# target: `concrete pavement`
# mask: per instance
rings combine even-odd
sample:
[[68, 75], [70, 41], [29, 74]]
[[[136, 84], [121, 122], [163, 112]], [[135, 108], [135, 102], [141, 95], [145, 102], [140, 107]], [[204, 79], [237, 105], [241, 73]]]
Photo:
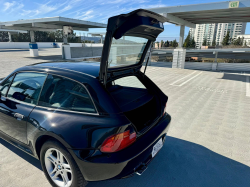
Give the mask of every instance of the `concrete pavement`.
[[[89, 183], [88, 187], [129, 186], [135, 187], [153, 186], [162, 187], [169, 186], [173, 187], [180, 186], [195, 187], [228, 186], [250, 186], [250, 127], [249, 123], [250, 119], [250, 98], [247, 94], [247, 79], [250, 75], [248, 74], [224, 72], [215, 72], [173, 69], [165, 67], [163, 63], [152, 63], [152, 66], [148, 67], [146, 74], [169, 96], [167, 111], [172, 117], [172, 122], [168, 137], [164, 146], [149, 166], [142, 176], [136, 176], [127, 179], [111, 181], [93, 182]], [[50, 186], [41, 170], [40, 162], [1, 139], [0, 140], [0, 187], [31, 187], [38, 186], [45, 187]], [[6, 54], [0, 52], [0, 77], [5, 76], [18, 67], [27, 64], [45, 60], [22, 57], [17, 57], [18, 53], [13, 52], [6, 58]]]

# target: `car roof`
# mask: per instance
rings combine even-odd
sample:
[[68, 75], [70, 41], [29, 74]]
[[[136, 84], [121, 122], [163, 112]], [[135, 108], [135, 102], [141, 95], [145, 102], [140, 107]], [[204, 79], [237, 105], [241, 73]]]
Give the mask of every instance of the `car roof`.
[[99, 62], [86, 61], [82, 62], [58, 62], [44, 63], [34, 64], [30, 66], [37, 67], [45, 67], [49, 69], [50, 68], [61, 70], [66, 70], [73, 71], [77, 73], [85, 74], [96, 78], [97, 77], [99, 76], [100, 67], [100, 63]]

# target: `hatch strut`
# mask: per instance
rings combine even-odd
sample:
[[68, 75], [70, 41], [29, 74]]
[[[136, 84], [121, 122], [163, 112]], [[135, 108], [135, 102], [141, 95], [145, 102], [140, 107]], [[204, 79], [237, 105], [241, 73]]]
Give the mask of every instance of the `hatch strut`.
[[149, 60], [149, 59], [151, 55], [151, 44], [150, 46], [150, 50], [148, 58], [146, 64], [144, 71], [144, 76], [143, 76], [144, 78], [145, 74]]

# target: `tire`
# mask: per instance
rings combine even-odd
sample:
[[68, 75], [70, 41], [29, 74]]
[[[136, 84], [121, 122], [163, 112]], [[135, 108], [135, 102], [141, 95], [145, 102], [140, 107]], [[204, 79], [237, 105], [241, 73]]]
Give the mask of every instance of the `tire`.
[[[40, 153], [40, 160], [42, 167], [42, 168], [47, 179], [53, 187], [59, 187], [63, 186], [72, 187], [84, 187], [87, 185], [87, 181], [83, 177], [81, 172], [75, 161], [71, 155], [62, 144], [58, 142], [53, 140], [48, 140], [50, 141], [45, 142], [42, 147]], [[51, 175], [47, 172], [50, 171]]]

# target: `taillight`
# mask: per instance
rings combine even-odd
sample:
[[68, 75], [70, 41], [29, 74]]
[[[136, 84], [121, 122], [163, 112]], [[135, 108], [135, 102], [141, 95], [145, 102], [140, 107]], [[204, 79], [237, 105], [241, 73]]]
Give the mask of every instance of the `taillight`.
[[102, 145], [100, 150], [103, 152], [116, 152], [123, 149], [127, 147], [136, 141], [136, 134], [135, 132], [131, 133], [130, 134], [130, 130], [128, 130], [124, 132], [119, 134], [114, 135], [106, 139]]
[[162, 115], [163, 116], [166, 112], [167, 102], [165, 107], [164, 110], [164, 111]]

